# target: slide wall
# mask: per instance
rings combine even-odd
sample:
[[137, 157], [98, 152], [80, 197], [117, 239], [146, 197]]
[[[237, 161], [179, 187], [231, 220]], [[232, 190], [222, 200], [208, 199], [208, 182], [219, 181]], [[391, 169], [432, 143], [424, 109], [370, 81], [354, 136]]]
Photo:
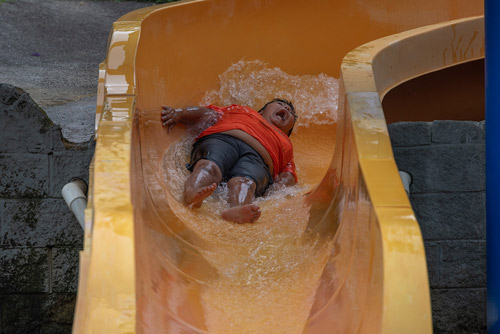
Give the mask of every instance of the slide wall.
[[[91, 192], [86, 217], [85, 248], [81, 255], [79, 290], [74, 330], [78, 333], [426, 333], [432, 332], [431, 310], [425, 253], [419, 227], [397, 172], [380, 101], [391, 88], [416, 76], [485, 56], [480, 18], [419, 28], [441, 22], [482, 14], [482, 1], [319, 1], [205, 1], [181, 2], [134, 11], [116, 21], [110, 36], [107, 58], [100, 68], [97, 145], [91, 173]], [[291, 82], [304, 94], [294, 98], [305, 110], [297, 110], [303, 115], [292, 135], [300, 183], [292, 190], [280, 190], [259, 201], [264, 216], [254, 225], [234, 225], [219, 219], [220, 201], [208, 201], [201, 210], [189, 210], [181, 204], [182, 184], [188, 173], [182, 168], [189, 152], [190, 134], [180, 126], [168, 135], [161, 126], [159, 116], [161, 104], [177, 107], [201, 104], [211, 97], [218, 101], [246, 102], [255, 109], [271, 97], [256, 90], [262, 86], [270, 93], [289, 94]], [[324, 101], [313, 92], [338, 90], [338, 100], [323, 119], [315, 114]], [[231, 67], [242, 63], [258, 65], [258, 72], [249, 67]], [[257, 73], [257, 83], [246, 80]], [[334, 82], [325, 88], [322, 82]]]

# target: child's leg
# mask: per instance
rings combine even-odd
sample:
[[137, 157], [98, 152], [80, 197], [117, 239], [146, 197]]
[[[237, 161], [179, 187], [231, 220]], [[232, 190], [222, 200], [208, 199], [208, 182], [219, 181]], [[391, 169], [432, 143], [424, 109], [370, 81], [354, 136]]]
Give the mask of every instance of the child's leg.
[[228, 182], [228, 200], [230, 208], [222, 212], [222, 217], [227, 220], [238, 223], [246, 223], [255, 222], [260, 217], [261, 213], [259, 207], [252, 203], [255, 195], [256, 185], [254, 181], [245, 177], [233, 177]]
[[204, 159], [200, 159], [195, 164], [192, 173], [185, 182], [184, 199], [185, 204], [192, 208], [199, 208], [202, 204], [204, 199], [212, 194], [222, 180], [222, 174], [220, 168], [214, 162]]

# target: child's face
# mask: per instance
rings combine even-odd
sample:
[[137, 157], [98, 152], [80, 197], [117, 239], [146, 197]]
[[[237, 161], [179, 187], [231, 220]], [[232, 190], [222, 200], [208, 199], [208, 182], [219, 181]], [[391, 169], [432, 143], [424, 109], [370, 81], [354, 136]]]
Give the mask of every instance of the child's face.
[[292, 128], [295, 122], [295, 118], [292, 110], [290, 106], [283, 102], [277, 101], [269, 104], [260, 112], [263, 118], [274, 125], [287, 134]]

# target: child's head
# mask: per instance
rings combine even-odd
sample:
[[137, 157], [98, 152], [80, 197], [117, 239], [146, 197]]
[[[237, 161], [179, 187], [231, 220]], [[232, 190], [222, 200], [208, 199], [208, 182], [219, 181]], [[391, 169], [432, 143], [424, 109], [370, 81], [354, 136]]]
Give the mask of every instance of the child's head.
[[279, 128], [289, 136], [291, 135], [293, 128], [298, 117], [295, 111], [295, 109], [291, 101], [279, 98], [275, 98], [264, 105], [258, 112], [265, 118], [273, 124]]

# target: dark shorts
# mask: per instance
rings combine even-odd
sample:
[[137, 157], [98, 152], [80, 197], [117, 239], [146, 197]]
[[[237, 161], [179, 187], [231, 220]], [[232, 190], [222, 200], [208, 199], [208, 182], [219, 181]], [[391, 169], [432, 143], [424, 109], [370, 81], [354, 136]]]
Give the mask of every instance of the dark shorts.
[[272, 177], [268, 168], [260, 155], [250, 146], [243, 141], [227, 134], [217, 134], [219, 133], [205, 136], [195, 142], [192, 149], [190, 164], [185, 165], [191, 172], [199, 159], [205, 159], [214, 162], [221, 170], [224, 182], [234, 177], [245, 177], [253, 180], [256, 184], [256, 196], [262, 196], [268, 187], [272, 182]]

